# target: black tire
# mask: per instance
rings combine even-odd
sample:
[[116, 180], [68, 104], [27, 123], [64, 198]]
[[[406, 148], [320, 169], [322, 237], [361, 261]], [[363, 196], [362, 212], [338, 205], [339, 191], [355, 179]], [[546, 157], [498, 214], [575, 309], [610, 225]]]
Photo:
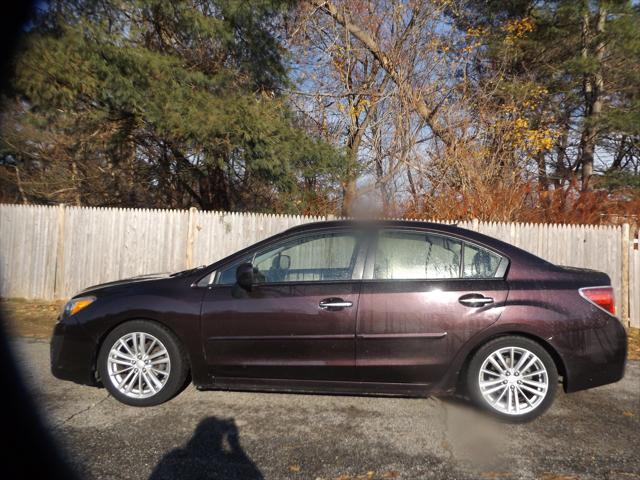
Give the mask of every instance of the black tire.
[[[189, 368], [186, 355], [179, 341], [171, 331], [159, 324], [151, 321], [141, 320], [132, 320], [120, 325], [108, 334], [101, 346], [97, 361], [97, 367], [102, 383], [114, 398], [127, 405], [143, 407], [156, 405], [166, 402], [178, 394], [186, 387], [189, 374]], [[121, 392], [111, 379], [109, 375], [108, 359], [110, 350], [121, 337], [134, 332], [141, 332], [153, 336], [166, 348], [170, 362], [170, 368], [167, 380], [157, 393], [144, 398], [133, 398]]]
[[[467, 391], [476, 405], [502, 420], [513, 423], [522, 423], [530, 421], [541, 415], [550, 407], [554, 400], [558, 385], [558, 375], [555, 363], [547, 351], [538, 343], [528, 338], [517, 336], [503, 336], [488, 342], [475, 352], [469, 364], [466, 377], [466, 385]], [[524, 349], [537, 356], [546, 369], [548, 384], [545, 397], [537, 405], [533, 402], [535, 408], [523, 414], [507, 413], [500, 410], [500, 402], [497, 403], [498, 407], [494, 407], [483, 395], [480, 388], [479, 376], [482, 365], [489, 356], [498, 350], [513, 347]], [[518, 386], [508, 387], [517, 391]], [[508, 381], [514, 381], [515, 376]], [[498, 391], [497, 396], [502, 391]]]

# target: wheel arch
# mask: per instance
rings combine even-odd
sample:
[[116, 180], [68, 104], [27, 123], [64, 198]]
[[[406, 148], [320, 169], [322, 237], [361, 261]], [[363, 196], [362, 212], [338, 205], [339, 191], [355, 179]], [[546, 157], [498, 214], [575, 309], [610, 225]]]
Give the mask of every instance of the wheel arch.
[[134, 317], [121, 319], [111, 325], [100, 334], [97, 339], [97, 342], [92, 362], [92, 368], [93, 374], [98, 385], [102, 385], [101, 379], [99, 377], [99, 370], [97, 366], [98, 358], [104, 342], [109, 334], [117, 328], [127, 323], [134, 321], [144, 321], [157, 324], [170, 332], [174, 337], [181, 347], [187, 364], [188, 374], [188, 381], [191, 377], [192, 363], [189, 352], [180, 337], [172, 327], [165, 322], [146, 316], [136, 316]]
[[466, 376], [470, 362], [477, 351], [489, 342], [502, 337], [511, 336], [519, 336], [534, 341], [546, 350], [553, 360], [559, 375], [562, 379], [563, 388], [566, 392], [567, 381], [566, 366], [561, 356], [558, 352], [551, 344], [541, 337], [529, 332], [514, 330], [507, 330], [498, 332], [483, 338], [479, 341], [467, 352], [460, 369], [457, 381], [456, 390], [464, 389]]

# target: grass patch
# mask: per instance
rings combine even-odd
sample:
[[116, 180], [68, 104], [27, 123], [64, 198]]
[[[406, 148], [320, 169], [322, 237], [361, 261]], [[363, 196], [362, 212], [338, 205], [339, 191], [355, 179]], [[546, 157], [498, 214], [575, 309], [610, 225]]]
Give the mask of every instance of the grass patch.
[[[48, 302], [18, 299], [3, 299], [0, 303], [0, 308], [3, 316], [9, 328], [10, 333], [17, 336], [46, 339], [50, 338], [56, 320], [64, 302]], [[628, 328], [628, 358], [631, 360], [640, 360], [640, 329], [636, 328]]]
[[11, 335], [26, 337], [44, 339], [49, 339], [52, 333], [55, 323], [64, 303], [63, 301], [55, 302], [47, 302], [34, 300], [14, 299], [2, 299], [0, 302], [0, 311]]

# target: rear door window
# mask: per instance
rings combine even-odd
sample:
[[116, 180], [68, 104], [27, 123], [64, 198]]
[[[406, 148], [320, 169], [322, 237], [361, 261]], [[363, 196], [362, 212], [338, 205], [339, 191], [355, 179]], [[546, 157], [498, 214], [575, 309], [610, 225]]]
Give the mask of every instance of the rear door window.
[[388, 280], [426, 280], [463, 278], [468, 279], [483, 279], [496, 278], [504, 276], [508, 262], [506, 258], [485, 248], [445, 235], [425, 232], [403, 231], [382, 231], [379, 235], [376, 247], [373, 275], [373, 279]]
[[462, 241], [444, 236], [418, 232], [386, 231], [380, 234], [377, 245], [374, 268], [374, 279], [444, 279], [460, 277], [460, 261], [462, 250]]

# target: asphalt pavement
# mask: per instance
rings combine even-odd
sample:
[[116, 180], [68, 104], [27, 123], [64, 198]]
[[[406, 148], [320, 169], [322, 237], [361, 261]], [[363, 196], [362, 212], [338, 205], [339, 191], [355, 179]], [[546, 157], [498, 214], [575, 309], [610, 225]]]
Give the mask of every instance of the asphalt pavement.
[[56, 380], [49, 372], [49, 344], [43, 341], [19, 339], [12, 342], [26, 378], [47, 422], [72, 466], [85, 478], [160, 479], [340, 479], [450, 479], [629, 480], [640, 479], [640, 362], [629, 362], [625, 378], [616, 384], [567, 395], [560, 392], [554, 405], [542, 418], [525, 425], [500, 424], [459, 399], [434, 397], [422, 399], [200, 391], [190, 387], [169, 403], [144, 409], [125, 406], [109, 396], [105, 390]]

